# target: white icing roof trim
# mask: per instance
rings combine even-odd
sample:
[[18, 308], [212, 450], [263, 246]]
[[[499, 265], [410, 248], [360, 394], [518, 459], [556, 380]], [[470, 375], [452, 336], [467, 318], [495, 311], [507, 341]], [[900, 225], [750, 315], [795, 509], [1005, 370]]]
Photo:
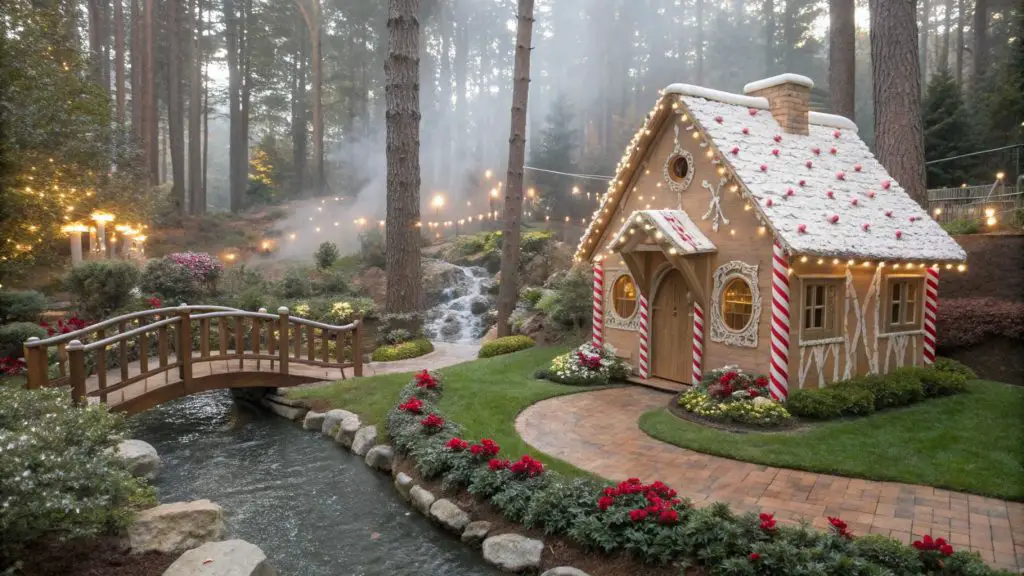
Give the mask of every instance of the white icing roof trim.
[[702, 127], [723, 162], [727, 164], [750, 193], [750, 200], [790, 253], [824, 256], [831, 258], [935, 262], [965, 261], [966, 253], [886, 171], [856, 133], [822, 125], [809, 125], [809, 135], [785, 133], [770, 113], [694, 96], [683, 96], [683, 108]]
[[664, 94], [676, 94], [686, 96], [694, 96], [711, 100], [715, 100], [749, 108], [769, 110], [769, 102], [767, 98], [741, 95], [683, 83], [674, 83], [666, 87], [663, 91]]
[[808, 114], [808, 123], [814, 124], [858, 132], [858, 126], [851, 120], [843, 116], [839, 115], [810, 111]]
[[805, 76], [789, 73], [786, 73], [751, 82], [745, 85], [743, 90], [744, 94], [748, 94], [752, 92], [780, 85], [786, 83], [792, 83], [804, 86], [808, 88], [813, 88], [814, 84], [812, 80]]
[[[624, 239], [628, 239], [629, 229], [639, 226], [640, 231], [650, 237], [654, 237], [658, 231], [682, 254], [693, 254], [717, 251], [717, 247], [705, 236], [684, 211], [680, 210], [639, 210], [632, 213], [613, 238], [611, 246], [616, 249]], [[650, 230], [646, 230], [645, 226], [651, 226]]]

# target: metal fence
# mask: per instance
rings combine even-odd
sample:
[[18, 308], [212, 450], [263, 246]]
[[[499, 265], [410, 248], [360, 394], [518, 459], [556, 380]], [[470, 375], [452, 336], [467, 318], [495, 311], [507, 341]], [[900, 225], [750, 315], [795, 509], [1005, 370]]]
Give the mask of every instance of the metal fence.
[[998, 183], [991, 185], [935, 189], [927, 190], [927, 204], [930, 215], [940, 223], [947, 223], [959, 220], [971, 220], [985, 223], [992, 217], [995, 223], [1014, 226], [1024, 226], [1024, 187], [1009, 186]]

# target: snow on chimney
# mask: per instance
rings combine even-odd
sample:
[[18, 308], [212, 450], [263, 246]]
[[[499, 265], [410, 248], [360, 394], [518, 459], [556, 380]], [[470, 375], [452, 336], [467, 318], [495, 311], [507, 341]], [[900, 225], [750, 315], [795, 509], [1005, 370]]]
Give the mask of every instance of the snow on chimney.
[[744, 88], [744, 94], [757, 97], [765, 97], [769, 102], [770, 110], [773, 116], [786, 133], [808, 135], [808, 114], [810, 106], [810, 95], [813, 82], [809, 77], [787, 73], [748, 83]]

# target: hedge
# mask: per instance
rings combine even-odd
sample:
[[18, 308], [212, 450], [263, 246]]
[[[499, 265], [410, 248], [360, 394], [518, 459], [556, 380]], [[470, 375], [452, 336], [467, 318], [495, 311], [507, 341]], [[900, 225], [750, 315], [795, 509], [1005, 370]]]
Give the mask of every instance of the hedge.
[[0, 290], [0, 323], [15, 322], [37, 322], [41, 314], [47, 305], [47, 298], [41, 293], [37, 291], [14, 291]]
[[795, 416], [818, 420], [825, 420], [848, 416], [863, 416], [882, 409], [906, 406], [928, 398], [955, 394], [965, 391], [967, 382], [973, 375], [969, 368], [957, 362], [946, 359], [940, 359], [933, 367], [915, 366], [900, 368], [886, 375], [866, 375], [835, 383], [825, 388], [796, 390], [790, 394], [786, 404], [787, 409]]
[[23, 355], [23, 344], [31, 337], [37, 337], [44, 340], [47, 336], [47, 331], [36, 323], [30, 322], [18, 322], [0, 326], [0, 357], [13, 356], [21, 358]]
[[495, 356], [511, 353], [530, 348], [535, 345], [535, 341], [531, 337], [520, 335], [502, 337], [485, 343], [481, 347], [478, 354], [478, 358], [489, 358]]
[[378, 362], [383, 362], [401, 360], [415, 358], [431, 352], [434, 350], [433, 344], [426, 338], [418, 339], [391, 345], [382, 345], [375, 349], [372, 355], [372, 360]]
[[1020, 340], [1024, 339], [1024, 302], [1014, 302], [993, 298], [950, 298], [942, 301], [937, 313], [936, 326], [939, 347], [946, 348], [966, 347], [979, 344], [992, 337], [999, 337]]
[[634, 477], [613, 486], [590, 478], [571, 479], [545, 469], [542, 463], [528, 455], [514, 461], [502, 457], [501, 447], [489, 439], [470, 440], [459, 437], [461, 426], [446, 419], [437, 406], [443, 394], [441, 374], [422, 372], [400, 391], [399, 401], [387, 415], [388, 434], [397, 453], [411, 458], [424, 480], [441, 480], [442, 491], [453, 492], [464, 490], [491, 503], [508, 521], [565, 537], [588, 552], [622, 553], [646, 564], [704, 567], [707, 574], [764, 576], [778, 574], [835, 574], [865, 576], [886, 574], [944, 576], [990, 575], [999, 573], [986, 566], [978, 553], [955, 551], [946, 541], [925, 536], [912, 547], [882, 535], [853, 535], [843, 519], [831, 518], [829, 532], [818, 532], [805, 525], [783, 525], [770, 513], [736, 515], [726, 503], [714, 503], [699, 509], [660, 480], [647, 484]]

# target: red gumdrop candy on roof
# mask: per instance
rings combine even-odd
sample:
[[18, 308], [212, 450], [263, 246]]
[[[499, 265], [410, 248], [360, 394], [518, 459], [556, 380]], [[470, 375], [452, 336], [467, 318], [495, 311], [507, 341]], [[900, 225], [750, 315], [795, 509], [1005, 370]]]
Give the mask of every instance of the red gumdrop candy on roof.
[[739, 147], [734, 147], [731, 149], [731, 153], [734, 155], [738, 155], [739, 149]]
[[771, 154], [775, 156], [779, 156], [780, 152], [779, 149], [772, 149]]
[[854, 169], [856, 172], [860, 172], [862, 170], [862, 166], [860, 164], [856, 164], [854, 167]]
[[839, 130], [835, 130], [833, 134], [835, 138], [839, 139], [841, 135], [841, 131]]
[[761, 164], [760, 166], [760, 170], [763, 172], [766, 172], [768, 168], [769, 167], [765, 164]]
[[800, 179], [802, 180], [799, 180], [798, 184], [802, 187], [806, 185], [806, 181], [804, 179]]
[[820, 155], [820, 148], [818, 147], [813, 147], [812, 149], [812, 153], [816, 155]]
[[837, 148], [833, 147], [830, 149], [830, 153], [833, 155], [836, 155], [837, 153]]
[[723, 123], [723, 119], [722, 116], [716, 116], [715, 119], [716, 122], [720, 124]]
[[863, 223], [862, 226], [863, 231], [867, 232], [870, 228], [870, 223]]
[[835, 215], [830, 216], [829, 218], [829, 222], [833, 224], [836, 224], [839, 220], [839, 216], [834, 214]]
[[882, 182], [882, 185], [883, 189], [887, 190], [890, 189], [891, 183], [889, 180], [886, 180]]
[[798, 227], [798, 232], [802, 233], [806, 233], [806, 224], [799, 224]]
[[788, 188], [786, 194], [788, 196], [793, 196], [795, 193], [793, 189], [792, 188]]
[[782, 138], [781, 135], [775, 135], [773, 139], [777, 143], [781, 142]]
[[902, 235], [902, 233], [900, 230], [896, 230], [895, 234], [895, 238], [900, 239]]
[[810, 169], [813, 167], [813, 163], [811, 160], [807, 160], [805, 164], [808, 169]]
[[757, 109], [753, 108], [749, 108], [748, 111], [750, 115], [750, 116], [754, 116], [758, 113]]
[[749, 134], [749, 128], [745, 127], [742, 129], [742, 133], [745, 135]]
[[769, 197], [766, 201], [766, 205], [767, 207], [771, 207], [773, 204], [773, 200], [770, 198]]
[[834, 193], [832, 190], [828, 190], [826, 193], [828, 198], [833, 199], [834, 197]]

